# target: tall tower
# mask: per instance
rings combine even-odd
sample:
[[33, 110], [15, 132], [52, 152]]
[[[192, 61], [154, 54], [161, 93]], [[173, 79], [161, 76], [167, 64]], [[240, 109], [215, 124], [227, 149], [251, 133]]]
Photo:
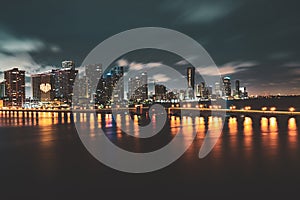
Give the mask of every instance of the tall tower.
[[143, 72], [141, 75], [141, 99], [145, 100], [148, 99], [148, 79], [147, 72]]
[[187, 70], [187, 78], [188, 88], [192, 88], [194, 91], [195, 79], [195, 67], [191, 66], [193, 67], [188, 67]]
[[186, 93], [187, 91], [187, 95], [186, 95], [188, 99], [194, 99], [194, 94], [195, 78], [195, 67], [191, 66], [192, 67], [188, 67], [187, 70], [187, 81], [188, 87]]
[[5, 105], [10, 106], [16, 106], [21, 107], [23, 103], [25, 100], [25, 71], [20, 70], [17, 68], [13, 68], [13, 69], [5, 71], [4, 73], [5, 83], [5, 93], [7, 97], [5, 104]]
[[148, 99], [148, 77], [146, 72], [144, 72], [137, 76], [129, 78], [128, 87], [128, 99], [135, 101], [138, 100], [144, 100]]
[[223, 85], [224, 95], [227, 97], [231, 96], [231, 81], [230, 77], [223, 77]]
[[240, 88], [240, 81], [238, 80], [236, 80], [235, 84], [235, 88], [236, 94], [238, 97], [238, 99], [241, 95]]
[[62, 69], [51, 70], [54, 75], [55, 98], [60, 101], [67, 104], [71, 104], [73, 95], [73, 91], [75, 79], [78, 73], [78, 70], [75, 70], [75, 65], [73, 61], [63, 61], [62, 64]]
[[220, 84], [220, 82], [216, 82], [215, 85], [215, 93], [217, 97], [221, 97], [222, 96], [222, 92]]
[[102, 64], [91, 64], [86, 66], [85, 67], [85, 71], [86, 77], [88, 84], [88, 97], [89, 97], [91, 102], [94, 102], [94, 99], [96, 94], [97, 86], [101, 84], [99, 82], [103, 73], [102, 68]]

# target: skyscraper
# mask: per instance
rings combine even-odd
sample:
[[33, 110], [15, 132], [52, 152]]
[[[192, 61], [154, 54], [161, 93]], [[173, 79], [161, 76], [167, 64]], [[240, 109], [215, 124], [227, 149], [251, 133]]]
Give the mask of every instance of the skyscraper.
[[93, 103], [96, 94], [97, 86], [99, 83], [101, 77], [103, 73], [102, 68], [102, 64], [92, 64], [85, 66], [85, 71], [88, 83], [88, 96]]
[[195, 79], [195, 67], [191, 66], [192, 67], [188, 67], [187, 70], [187, 76], [188, 88], [192, 88], [194, 91]]
[[196, 90], [196, 96], [199, 98], [203, 98], [204, 97], [205, 89], [205, 82], [201, 82], [201, 83], [197, 85]]
[[141, 99], [145, 100], [148, 99], [148, 81], [147, 81], [148, 79], [147, 72], [143, 72], [141, 75]]
[[231, 81], [230, 77], [223, 77], [223, 92], [225, 96], [226, 97], [232, 96], [231, 95]]
[[73, 95], [73, 90], [75, 79], [78, 73], [78, 70], [75, 70], [75, 65], [73, 61], [63, 61], [62, 64], [62, 69], [51, 70], [53, 74], [54, 72], [54, 77], [55, 77], [54, 81], [55, 95], [55, 99], [68, 104], [71, 104]]
[[187, 93], [186, 95], [187, 99], [192, 99], [194, 98], [194, 94], [195, 78], [195, 67], [192, 66], [187, 68], [187, 85], [188, 83]]
[[109, 70], [104, 73], [99, 80], [96, 92], [96, 103], [101, 104], [106, 104], [112, 102], [122, 102], [124, 98], [124, 85], [123, 80], [124, 68], [120, 66], [114, 66]]
[[155, 85], [155, 100], [165, 100], [167, 96], [166, 93], [167, 95], [167, 91], [166, 86], [160, 84], [156, 84], [158, 85]]
[[128, 99], [131, 100], [135, 101], [138, 100], [144, 100], [148, 99], [148, 77], [146, 72], [142, 72], [139, 76], [129, 78], [128, 87]]
[[111, 71], [111, 72], [113, 76], [113, 101], [116, 102], [120, 102], [124, 100], [124, 83], [123, 79], [124, 71], [124, 67], [122, 66], [115, 66]]
[[6, 96], [5, 91], [5, 81], [1, 81], [3, 82], [0, 82], [0, 100], [3, 100], [5, 97]]
[[235, 94], [236, 92], [235, 97], [236, 95], [239, 99], [241, 95], [240, 88], [240, 82], [241, 81], [237, 80], [235, 82]]
[[215, 91], [216, 97], [221, 97], [222, 96], [222, 92], [220, 82], [216, 82], [215, 85]]
[[33, 98], [40, 101], [45, 102], [53, 101], [55, 96], [55, 89], [54, 87], [55, 83], [55, 79], [54, 75], [56, 75], [52, 71], [48, 72], [39, 74], [35, 74], [31, 76], [32, 92]]
[[17, 68], [13, 68], [13, 69], [5, 71], [4, 73], [5, 83], [5, 93], [7, 97], [5, 101], [5, 105], [8, 106], [22, 106], [22, 105], [25, 100], [25, 71], [20, 70]]

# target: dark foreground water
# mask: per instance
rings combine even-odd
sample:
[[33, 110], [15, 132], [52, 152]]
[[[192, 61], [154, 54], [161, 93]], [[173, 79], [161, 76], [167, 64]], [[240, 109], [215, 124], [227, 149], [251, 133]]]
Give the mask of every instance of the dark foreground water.
[[[232, 197], [242, 199], [254, 199], [282, 197], [288, 199], [292, 197], [296, 199], [300, 197], [300, 163], [299, 122], [293, 118], [289, 119], [287, 127], [283, 130], [279, 130], [275, 118], [261, 118], [261, 127], [254, 129], [250, 118], [245, 119], [243, 126], [239, 128], [235, 119], [231, 118], [225, 128], [221, 137], [211, 153], [202, 160], [197, 157], [204, 137], [205, 127], [201, 118], [192, 120], [188, 118], [180, 119], [173, 116], [163, 134], [146, 141], [132, 138], [116, 129], [112, 124], [111, 116], [107, 115], [102, 123], [92, 123], [88, 126], [93, 129], [93, 126], [106, 126], [107, 134], [112, 141], [123, 148], [137, 152], [153, 150], [164, 145], [181, 126], [187, 123], [195, 123], [197, 127], [197, 135], [192, 145], [182, 157], [168, 167], [155, 172], [143, 174], [130, 174], [117, 171], [109, 168], [100, 163], [89, 154], [81, 142], [74, 126], [69, 121], [61, 122], [47, 113], [34, 120], [0, 119], [0, 180], [1, 184], [0, 191], [0, 199], [115, 199], [164, 199], [201, 199], [206, 198], [210, 199]], [[213, 123], [214, 119], [210, 119], [209, 124]]]

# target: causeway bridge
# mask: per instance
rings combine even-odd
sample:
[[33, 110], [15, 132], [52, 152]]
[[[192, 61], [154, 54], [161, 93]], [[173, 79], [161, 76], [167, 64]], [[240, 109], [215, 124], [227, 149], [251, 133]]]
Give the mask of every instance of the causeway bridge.
[[[287, 126], [289, 118], [294, 117], [300, 124], [300, 112], [294, 111], [288, 111], [254, 110], [224, 109], [198, 108], [189, 108], [173, 107], [165, 108], [165, 110], [169, 116], [196, 116], [203, 117], [205, 122], [208, 123], [208, 119], [210, 116], [223, 117], [225, 116], [225, 122], [231, 117], [236, 118], [238, 124], [242, 125], [244, 123], [245, 117], [251, 117], [253, 126], [260, 126], [260, 122], [263, 117], [267, 118], [276, 117], [279, 126]], [[8, 118], [15, 117], [25, 119], [32, 118], [38, 119], [41, 115], [41, 113], [50, 113], [52, 117], [57, 116], [59, 119], [64, 118], [69, 118], [72, 122], [75, 114], [77, 117], [81, 114], [95, 114], [97, 118], [98, 115], [109, 114], [114, 113], [136, 115], [143, 116], [147, 116], [149, 113], [149, 107], [134, 107], [132, 108], [114, 108], [92, 109], [78, 109], [74, 110], [64, 109], [0, 109], [0, 118]]]

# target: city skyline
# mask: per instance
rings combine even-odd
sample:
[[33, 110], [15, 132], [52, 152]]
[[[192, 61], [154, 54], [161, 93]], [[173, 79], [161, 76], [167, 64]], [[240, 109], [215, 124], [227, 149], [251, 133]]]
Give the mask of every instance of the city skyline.
[[275, 198], [289, 199], [298, 195], [300, 172], [300, 6], [300, 0], [265, 0], [261, 1], [245, 0], [125, 0], [82, 1], [78, 0], [38, 0], [22, 1], [2, 1], [0, 13], [0, 153], [2, 160], [0, 167], [1, 187], [1, 199], [131, 199], [135, 197], [141, 199], [226, 199], [235, 198], [268, 199]]
[[[240, 87], [240, 79], [233, 80], [236, 82], [231, 84], [231, 80], [230, 76], [222, 76], [220, 82], [222, 86], [220, 89], [217, 81], [214, 85], [203, 82], [195, 82], [195, 67], [187, 67], [186, 75], [185, 75], [187, 83], [187, 88], [168, 88], [167, 91], [187, 89], [188, 94], [189, 87], [193, 91], [192, 96], [187, 95], [188, 98], [203, 97], [206, 89], [207, 96], [213, 94], [219, 96], [223, 92], [224, 96], [228, 97], [243, 96], [245, 93], [248, 98], [248, 93], [246, 87]], [[34, 86], [36, 77], [38, 78], [40, 83], [46, 76], [49, 83], [50, 83], [52, 79], [58, 79], [58, 73], [73, 68], [74, 71], [77, 67], [74, 78], [78, 75], [81, 79], [86, 77], [86, 73], [90, 76], [94, 76], [98, 72], [103, 74], [102, 64], [96, 64], [84, 66], [75, 67], [75, 61], [62, 61], [61, 68], [57, 68], [49, 69], [46, 71], [33, 74], [28, 74], [23, 70], [21, 70], [24, 74], [24, 78], [27, 74], [30, 76], [30, 90], [26, 90], [26, 98], [31, 98], [39, 96], [38, 100], [45, 94], [41, 94], [40, 84], [36, 83], [39, 86]], [[163, 79], [167, 77], [158, 77], [158, 79], [152, 79], [146, 76], [147, 91], [147, 95], [155, 94], [155, 85], [160, 85], [165, 87]], [[128, 83], [128, 87], [124, 87], [127, 83], [120, 89], [123, 91], [124, 99], [129, 99], [128, 96], [130, 92], [130, 88], [129, 90], [131, 79], [138, 78], [138, 74], [134, 77], [127, 77]], [[121, 78], [123, 75], [123, 68], [130, 67], [123, 64], [123, 66], [119, 66], [115, 65], [108, 73], [101, 75], [106, 76], [111, 73], [117, 67], [122, 68], [122, 73]], [[250, 94], [249, 96], [253, 97], [258, 96], [287, 95], [300, 95], [300, 94], [282, 94], [272, 94], [264, 95]], [[44, 93], [49, 93], [49, 95], [46, 95], [49, 100], [54, 98], [53, 92], [48, 91]], [[89, 72], [89, 66], [91, 69], [93, 65], [97, 68]], [[148, 87], [153, 80], [153, 90]], [[86, 93], [91, 93], [91, 88], [87, 88]], [[5, 83], [5, 79], [2, 79], [0, 83]], [[13, 68], [6, 71], [9, 71], [15, 69], [20, 69], [18, 68]], [[119, 59], [116, 63], [122, 63]], [[147, 73], [146, 70], [140, 74]], [[113, 87], [117, 86], [114, 83], [112, 86]], [[98, 82], [102, 79], [97, 78]], [[229, 86], [224, 86], [228, 83], [225, 82], [228, 82]], [[163, 78], [160, 82], [159, 78]], [[222, 90], [222, 87], [225, 89], [225, 91]], [[103, 80], [105, 83], [106, 79]], [[91, 97], [90, 94], [87, 96]], [[71, 90], [68, 92], [69, 94]]]
[[[94, 2], [90, 4], [78, 2], [70, 4], [62, 1], [58, 6], [50, 1], [33, 1], [34, 9], [24, 3], [16, 4], [9, 2], [1, 8], [0, 17], [0, 68], [4, 70], [17, 66], [26, 71], [44, 71], [53, 66], [59, 66], [62, 59], [70, 59], [80, 64], [88, 53], [99, 43], [113, 35], [132, 28], [150, 26], [163, 27], [177, 30], [188, 35], [203, 45], [215, 62], [224, 76], [230, 75], [234, 79], [240, 79], [251, 86], [248, 90], [253, 94], [276, 94], [280, 93], [299, 94], [300, 88], [299, 69], [300, 65], [299, 54], [299, 36], [300, 31], [298, 27], [299, 12], [296, 10], [299, 6], [297, 1], [289, 1], [283, 4], [280, 0], [259, 2], [233, 0], [228, 2], [202, 1], [194, 1], [184, 2], [180, 0], [176, 0], [175, 3], [168, 0], [156, 1], [139, 6], [138, 0], [129, 4], [117, 2], [120, 7], [115, 7], [116, 3], [112, 1], [101, 3]], [[63, 9], [64, 17], [53, 16], [51, 10]], [[127, 12], [127, 16], [119, 17], [113, 13], [118, 12], [122, 14], [123, 10], [136, 10], [137, 13]], [[73, 11], [87, 6], [86, 10], [76, 13], [75, 20], [72, 15]], [[27, 23], [20, 23], [20, 17], [14, 13], [22, 14], [22, 20]], [[111, 25], [108, 19], [113, 19], [115, 23]], [[148, 11], [148, 7], [155, 7], [152, 11]], [[129, 61], [139, 63], [138, 59]], [[28, 77], [25, 85], [29, 86]], [[109, 12], [112, 8], [116, 12]], [[150, 19], [147, 22], [141, 19]], [[35, 10], [42, 11], [37, 14]], [[95, 24], [102, 24], [96, 27]], [[173, 64], [181, 61], [177, 60]]]

